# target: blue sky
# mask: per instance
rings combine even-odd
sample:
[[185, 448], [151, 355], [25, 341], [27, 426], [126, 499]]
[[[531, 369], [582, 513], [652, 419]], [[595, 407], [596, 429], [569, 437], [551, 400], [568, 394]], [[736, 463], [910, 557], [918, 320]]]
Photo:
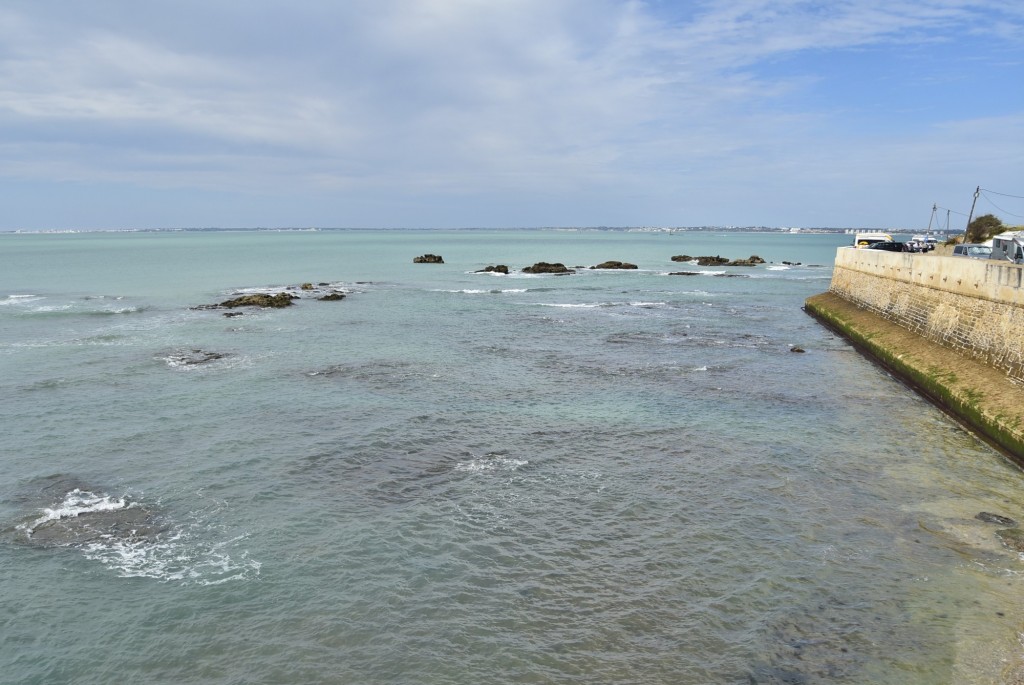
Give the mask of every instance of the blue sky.
[[966, 214], [975, 186], [1004, 195], [983, 194], [975, 213], [994, 213], [1008, 224], [1024, 224], [1024, 197], [1024, 4], [1002, 0], [730, 0], [322, 0], [144, 3], [121, 0], [5, 0], [0, 12], [0, 230], [198, 227], [748, 226], [925, 227], [933, 204]]

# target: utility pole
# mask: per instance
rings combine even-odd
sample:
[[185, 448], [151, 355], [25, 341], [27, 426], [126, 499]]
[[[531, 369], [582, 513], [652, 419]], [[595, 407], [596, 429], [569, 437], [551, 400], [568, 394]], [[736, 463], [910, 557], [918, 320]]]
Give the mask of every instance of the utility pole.
[[967, 222], [967, 227], [965, 230], [965, 242], [971, 238], [967, 234], [969, 230], [969, 227], [973, 217], [973, 213], [975, 208], [976, 202], [980, 194], [980, 186], [978, 186], [974, 194], [972, 205]]
[[933, 203], [932, 213], [931, 214], [927, 230], [927, 233], [930, 233], [932, 228], [932, 223], [934, 219], [937, 210], [937, 206]]

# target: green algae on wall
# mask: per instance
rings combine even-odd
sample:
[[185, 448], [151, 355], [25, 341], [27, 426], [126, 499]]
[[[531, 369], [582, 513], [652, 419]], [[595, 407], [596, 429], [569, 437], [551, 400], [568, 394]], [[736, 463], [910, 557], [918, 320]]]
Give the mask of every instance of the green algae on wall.
[[809, 298], [805, 304], [806, 311], [827, 326], [847, 339], [858, 349], [976, 432], [982, 437], [1014, 458], [1017, 463], [1024, 466], [1024, 390], [1002, 372], [976, 360], [966, 358], [949, 349], [928, 340], [833, 293], [826, 293]]

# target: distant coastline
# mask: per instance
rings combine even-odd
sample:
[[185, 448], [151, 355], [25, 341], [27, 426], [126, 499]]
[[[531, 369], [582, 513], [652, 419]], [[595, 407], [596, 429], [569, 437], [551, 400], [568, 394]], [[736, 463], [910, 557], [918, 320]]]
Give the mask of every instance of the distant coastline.
[[858, 232], [883, 230], [899, 233], [913, 233], [916, 229], [903, 229], [868, 227], [779, 227], [757, 226], [687, 226], [665, 227], [631, 226], [622, 227], [608, 226], [536, 226], [532, 227], [167, 227], [145, 228], [96, 228], [0, 229], [0, 235], [23, 234], [133, 233], [198, 232], [337, 232], [360, 231], [550, 231], [577, 232], [605, 232], [682, 233], [701, 232], [742, 233], [773, 233], [793, 235], [808, 234], [844, 234]]

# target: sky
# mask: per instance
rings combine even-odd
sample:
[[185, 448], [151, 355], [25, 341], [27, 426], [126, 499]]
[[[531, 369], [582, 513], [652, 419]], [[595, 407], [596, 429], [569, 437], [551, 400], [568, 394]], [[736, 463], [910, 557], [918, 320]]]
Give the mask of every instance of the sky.
[[139, 2], [135, 0], [5, 0], [0, 6], [0, 230], [264, 227], [770, 226], [924, 228], [932, 217], [955, 228], [965, 224], [977, 186], [982, 188], [974, 214], [994, 213], [1008, 225], [1024, 224], [1024, 3], [999, 0], [283, 0]]

